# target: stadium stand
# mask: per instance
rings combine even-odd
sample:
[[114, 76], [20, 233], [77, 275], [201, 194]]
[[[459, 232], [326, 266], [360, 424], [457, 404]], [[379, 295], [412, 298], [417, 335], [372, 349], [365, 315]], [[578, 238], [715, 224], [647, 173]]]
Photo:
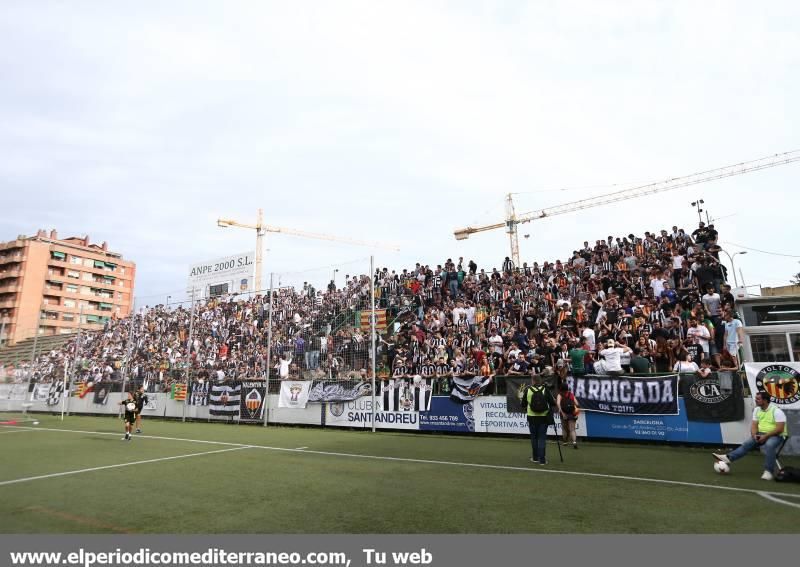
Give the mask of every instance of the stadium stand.
[[[482, 270], [473, 262], [448, 260], [434, 269], [422, 263], [400, 272], [378, 269], [375, 274], [349, 278], [341, 289], [331, 283], [326, 290], [284, 288], [274, 292], [271, 358], [275, 367], [271, 377], [369, 376], [369, 338], [356, 325], [357, 312], [370, 307], [370, 280], [375, 284], [377, 306], [387, 313], [388, 324], [378, 340], [378, 377], [422, 375], [440, 377], [442, 388], [447, 389], [447, 376], [478, 373], [485, 359], [495, 374], [564, 371], [588, 372], [610, 341], [633, 350], [620, 353], [620, 363], [626, 371], [671, 371], [677, 361], [700, 362], [709, 358], [713, 367], [719, 367], [722, 353], [722, 313], [734, 307], [713, 225], [701, 225], [690, 234], [675, 226], [670, 230], [584, 242], [569, 259], [515, 266], [507, 257], [500, 269]], [[173, 383], [185, 380], [188, 365], [191, 378], [216, 380], [266, 377], [268, 294], [244, 299], [230, 295], [197, 303], [191, 344], [188, 348], [190, 310], [186, 305], [171, 309], [161, 305], [141, 309], [131, 318], [108, 321], [103, 331], [71, 337], [63, 344], [45, 344], [34, 364], [0, 354], [5, 376], [46, 382], [63, 376], [65, 359], [77, 360], [73, 381], [119, 381], [130, 348], [130, 376], [138, 383], [147, 382], [151, 388], [167, 392]]]

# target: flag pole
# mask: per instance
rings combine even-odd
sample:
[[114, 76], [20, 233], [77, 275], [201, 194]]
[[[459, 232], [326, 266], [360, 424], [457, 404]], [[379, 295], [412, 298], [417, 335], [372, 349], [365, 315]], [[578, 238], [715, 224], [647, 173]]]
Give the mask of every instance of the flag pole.
[[370, 337], [371, 365], [371, 427], [373, 434], [376, 430], [375, 423], [375, 409], [376, 399], [375, 395], [376, 381], [376, 322], [375, 303], [374, 256], [370, 255], [370, 288], [371, 292]]
[[271, 271], [270, 276], [269, 301], [268, 319], [267, 342], [266, 376], [266, 383], [264, 407], [264, 419], [263, 424], [265, 428], [268, 424], [269, 402], [269, 383], [271, 372], [271, 357], [272, 335], [273, 300], [273, 289], [274, 273]]

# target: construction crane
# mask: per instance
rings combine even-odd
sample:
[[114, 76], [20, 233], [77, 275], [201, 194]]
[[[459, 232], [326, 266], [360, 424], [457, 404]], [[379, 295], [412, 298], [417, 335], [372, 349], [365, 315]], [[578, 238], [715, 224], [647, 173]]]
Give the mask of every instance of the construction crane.
[[235, 227], [250, 229], [256, 231], [255, 273], [255, 290], [261, 291], [262, 258], [263, 248], [263, 238], [267, 232], [285, 234], [309, 238], [339, 242], [355, 245], [386, 249], [400, 250], [393, 245], [343, 238], [320, 233], [313, 233], [263, 224], [263, 209], [258, 209], [257, 224], [242, 223], [231, 219], [217, 219], [217, 226], [222, 228]]
[[758, 159], [652, 183], [551, 207], [541, 209], [517, 215], [515, 209], [512, 197], [515, 193], [507, 193], [506, 198], [506, 218], [504, 222], [481, 226], [456, 229], [454, 233], [456, 240], [464, 240], [473, 234], [502, 228], [506, 228], [510, 241], [511, 257], [516, 267], [520, 265], [519, 256], [518, 225], [529, 222], [567, 213], [660, 193], [680, 188], [800, 161], [800, 149]]

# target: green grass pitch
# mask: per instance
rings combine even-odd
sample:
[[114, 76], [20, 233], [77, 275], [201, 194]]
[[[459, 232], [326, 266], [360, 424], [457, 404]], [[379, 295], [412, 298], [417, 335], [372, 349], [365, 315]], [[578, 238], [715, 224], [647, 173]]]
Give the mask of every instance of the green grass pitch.
[[[800, 486], [759, 480], [763, 458], [755, 453], [736, 463], [730, 475], [716, 475], [709, 449], [586, 442], [577, 451], [565, 446], [563, 464], [553, 443], [548, 444], [549, 465], [543, 467], [529, 462], [530, 442], [522, 438], [492, 438], [281, 427], [270, 427], [146, 420], [143, 433], [130, 442], [122, 441], [122, 421], [107, 417], [69, 417], [64, 421], [44, 415], [37, 426], [25, 422], [24, 428], [0, 426], [0, 533], [749, 533], [763, 531], [800, 533]], [[800, 458], [784, 458], [785, 462], [798, 467]]]

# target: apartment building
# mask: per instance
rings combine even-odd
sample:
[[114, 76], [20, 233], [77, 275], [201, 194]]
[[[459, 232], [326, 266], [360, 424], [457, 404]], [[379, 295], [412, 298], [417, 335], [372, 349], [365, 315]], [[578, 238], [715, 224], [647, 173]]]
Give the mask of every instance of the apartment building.
[[128, 316], [132, 309], [135, 275], [135, 263], [123, 259], [121, 254], [108, 250], [107, 243], [92, 244], [87, 237], [72, 237], [59, 239], [55, 229], [48, 233], [40, 229], [34, 237], [18, 236], [15, 240], [0, 243], [0, 345], [9, 345], [34, 336], [38, 332], [39, 336], [73, 333], [80, 328], [88, 330], [102, 329], [106, 320]]

